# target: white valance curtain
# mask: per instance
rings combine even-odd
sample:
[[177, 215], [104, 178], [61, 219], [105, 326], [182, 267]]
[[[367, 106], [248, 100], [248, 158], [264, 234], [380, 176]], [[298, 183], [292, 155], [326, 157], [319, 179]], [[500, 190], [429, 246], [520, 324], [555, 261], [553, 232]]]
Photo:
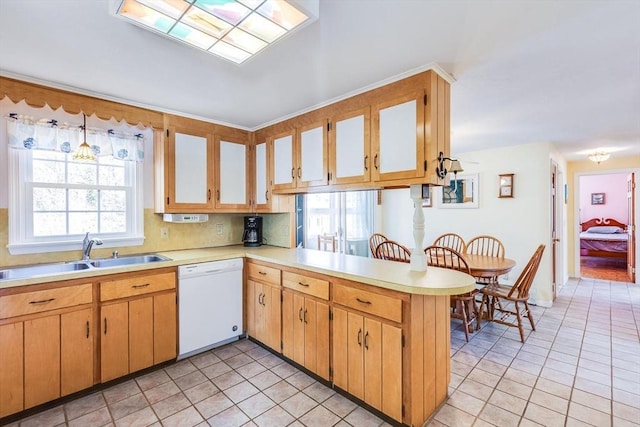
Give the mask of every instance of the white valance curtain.
[[[74, 153], [82, 142], [84, 138], [82, 126], [61, 123], [57, 120], [44, 118], [37, 120], [30, 116], [11, 113], [5, 117], [7, 121], [8, 143], [9, 148], [20, 149], [57, 151], [65, 153]], [[116, 159], [140, 162], [144, 160], [144, 137], [143, 133], [131, 134], [109, 130], [87, 127], [86, 142], [90, 145], [96, 156], [111, 156]]]

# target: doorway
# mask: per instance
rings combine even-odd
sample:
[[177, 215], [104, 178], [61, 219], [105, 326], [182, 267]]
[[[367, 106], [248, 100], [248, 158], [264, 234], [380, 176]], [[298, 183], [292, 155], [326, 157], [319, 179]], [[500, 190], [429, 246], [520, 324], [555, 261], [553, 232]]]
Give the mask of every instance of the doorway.
[[633, 240], [629, 239], [628, 231], [632, 228], [634, 219], [629, 208], [628, 189], [629, 173], [614, 172], [579, 176], [578, 222], [579, 226], [579, 245], [576, 249], [579, 253], [579, 277], [620, 282], [631, 282], [635, 279], [630, 276], [631, 266], [634, 262], [633, 257]]

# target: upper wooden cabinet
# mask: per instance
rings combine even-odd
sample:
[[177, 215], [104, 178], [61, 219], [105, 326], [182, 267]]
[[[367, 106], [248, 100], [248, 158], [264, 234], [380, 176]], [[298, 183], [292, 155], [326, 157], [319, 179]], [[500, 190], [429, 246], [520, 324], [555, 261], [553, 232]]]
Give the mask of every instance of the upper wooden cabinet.
[[248, 172], [248, 147], [246, 143], [242, 141], [234, 141], [230, 138], [219, 136], [215, 136], [215, 153], [214, 158], [219, 159], [216, 171], [216, 180], [217, 184], [216, 193], [216, 209], [228, 209], [242, 211], [247, 211], [250, 206], [250, 202]]
[[271, 175], [271, 151], [269, 145], [270, 143], [266, 141], [255, 143], [255, 154], [253, 183], [254, 203], [255, 212], [269, 212], [271, 208], [271, 202], [272, 198], [271, 191], [272, 180]]
[[155, 157], [156, 183], [156, 212], [208, 212], [213, 210], [215, 206], [215, 201], [213, 196], [215, 172], [214, 163], [214, 142], [212, 134], [207, 129], [200, 129], [186, 125], [173, 125], [168, 127], [160, 141], [156, 141], [154, 153]]
[[303, 192], [310, 187], [326, 187], [328, 191], [405, 186], [422, 183], [443, 184], [435, 172], [439, 153], [449, 156], [449, 118], [450, 100], [449, 83], [433, 71], [426, 71], [343, 100], [257, 131], [257, 140], [272, 138], [274, 154], [273, 163], [274, 172], [273, 191], [280, 194]]
[[155, 210], [160, 213], [203, 213], [220, 211], [227, 212], [248, 212], [250, 208], [249, 157], [249, 132], [241, 130], [181, 117], [167, 115], [165, 119], [166, 131], [156, 133], [154, 147], [155, 187]]
[[328, 165], [327, 120], [322, 120], [283, 132], [273, 136], [273, 168], [274, 172], [273, 189], [278, 190], [323, 186], [328, 184]]
[[373, 124], [373, 147], [372, 152], [373, 158], [372, 181], [381, 181], [424, 177], [426, 172], [424, 137], [424, 102], [425, 96], [424, 91], [418, 92], [388, 100], [372, 106]]
[[369, 182], [371, 177], [370, 136], [370, 107], [364, 108], [335, 115], [330, 121], [330, 151], [329, 155], [330, 163], [330, 184], [353, 184]]

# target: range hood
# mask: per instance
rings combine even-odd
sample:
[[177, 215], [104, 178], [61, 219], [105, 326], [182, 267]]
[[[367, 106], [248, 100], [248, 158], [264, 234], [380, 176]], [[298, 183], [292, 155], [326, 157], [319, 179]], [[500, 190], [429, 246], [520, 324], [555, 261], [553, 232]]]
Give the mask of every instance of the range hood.
[[163, 222], [180, 223], [199, 223], [208, 222], [209, 217], [208, 214], [168, 214], [164, 213], [163, 216]]

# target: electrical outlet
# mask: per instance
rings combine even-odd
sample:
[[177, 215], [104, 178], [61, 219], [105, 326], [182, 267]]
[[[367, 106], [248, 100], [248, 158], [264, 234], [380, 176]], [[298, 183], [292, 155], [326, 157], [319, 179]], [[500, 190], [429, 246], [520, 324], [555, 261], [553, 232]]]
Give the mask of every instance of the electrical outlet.
[[224, 227], [222, 223], [218, 223], [217, 225], [216, 223], [216, 234], [221, 235], [222, 235], [224, 231]]
[[162, 227], [160, 230], [160, 235], [161, 239], [165, 239], [165, 240], [169, 238], [169, 229], [166, 227]]

